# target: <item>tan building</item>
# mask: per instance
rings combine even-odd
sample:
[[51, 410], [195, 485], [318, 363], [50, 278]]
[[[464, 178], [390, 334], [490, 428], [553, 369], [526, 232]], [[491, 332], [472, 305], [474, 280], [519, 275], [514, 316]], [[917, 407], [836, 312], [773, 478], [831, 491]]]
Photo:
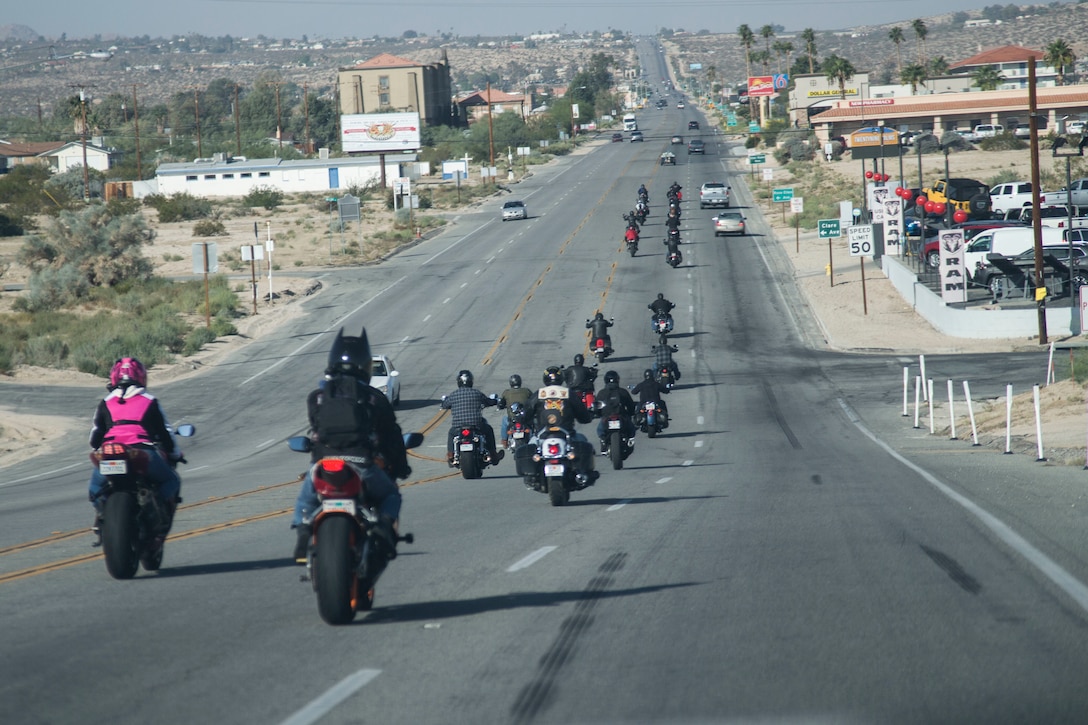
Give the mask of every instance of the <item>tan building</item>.
[[510, 94], [494, 89], [472, 92], [456, 101], [457, 105], [461, 110], [461, 116], [466, 119], [470, 124], [482, 119], [486, 120], [489, 108], [492, 115], [496, 115], [504, 113], [514, 113], [523, 119], [527, 118], [531, 108], [531, 101], [528, 96], [521, 94]]
[[341, 114], [367, 114], [387, 112], [419, 112], [422, 126], [437, 125], [457, 125], [463, 123], [452, 100], [451, 83], [448, 61], [444, 54], [441, 62], [426, 64], [401, 58], [388, 53], [383, 53], [358, 65], [338, 70], [338, 83]]

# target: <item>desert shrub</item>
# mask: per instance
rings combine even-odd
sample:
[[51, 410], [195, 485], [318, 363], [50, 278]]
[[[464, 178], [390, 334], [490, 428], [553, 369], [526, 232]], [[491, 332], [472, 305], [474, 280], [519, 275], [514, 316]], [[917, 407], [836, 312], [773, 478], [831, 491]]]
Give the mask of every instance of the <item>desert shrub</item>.
[[283, 192], [275, 188], [268, 186], [258, 186], [253, 189], [243, 197], [243, 202], [246, 206], [253, 207], [260, 207], [271, 211], [283, 204], [284, 196]]
[[810, 144], [798, 138], [788, 140], [783, 146], [778, 148], [774, 151], [774, 155], [779, 164], [785, 164], [791, 161], [810, 161], [816, 156]]
[[199, 237], [223, 236], [227, 234], [224, 224], [219, 219], [202, 219], [195, 223], [193, 229], [193, 235]]
[[19, 356], [23, 363], [45, 367], [61, 368], [65, 366], [69, 351], [67, 343], [59, 338], [51, 335], [42, 337], [32, 337], [27, 340], [23, 353]]
[[980, 149], [986, 151], [997, 151], [1018, 150], [1026, 148], [1027, 144], [1022, 140], [1016, 137], [1011, 133], [1007, 132], [996, 136], [982, 139], [977, 143]]
[[181, 221], [190, 221], [207, 217], [212, 213], [212, 205], [208, 200], [196, 197], [184, 192], [180, 192], [170, 195], [169, 197], [159, 194], [150, 195], [144, 199], [144, 204], [156, 209], [159, 215], [159, 221], [165, 223]]
[[216, 334], [208, 327], [201, 326], [192, 329], [185, 338], [184, 345], [182, 351], [184, 355], [192, 355], [199, 351], [202, 347], [216, 339]]
[[131, 198], [116, 197], [107, 202], [106, 206], [110, 214], [115, 217], [126, 215], [131, 215], [139, 213], [141, 206], [140, 200]]
[[761, 143], [761, 139], [759, 135], [753, 134], [748, 136], [745, 142], [745, 148], [749, 149], [758, 147]]
[[86, 295], [90, 286], [78, 268], [69, 265], [64, 267], [44, 269], [32, 275], [29, 280], [29, 292], [26, 296], [16, 299], [13, 304], [15, 310], [31, 312], [58, 309]]
[[973, 145], [960, 135], [953, 131], [947, 131], [941, 135], [940, 143], [943, 149], [947, 149], [953, 151], [966, 151], [971, 149]]

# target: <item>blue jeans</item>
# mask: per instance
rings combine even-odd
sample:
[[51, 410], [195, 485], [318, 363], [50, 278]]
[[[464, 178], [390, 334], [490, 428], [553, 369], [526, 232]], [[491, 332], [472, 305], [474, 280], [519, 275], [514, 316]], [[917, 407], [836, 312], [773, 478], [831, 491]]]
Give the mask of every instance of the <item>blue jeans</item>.
[[[364, 481], [367, 500], [377, 502], [378, 513], [387, 516], [394, 521], [398, 519], [402, 501], [397, 484], [378, 466], [372, 465], [367, 467], [359, 467]], [[320, 501], [312, 481], [312, 465], [307, 471], [300, 491], [297, 497], [291, 527], [296, 528], [304, 522], [309, 522]]]
[[[147, 476], [154, 484], [162, 500], [167, 501], [177, 497], [180, 492], [180, 478], [174, 469], [157, 449], [146, 449], [150, 452]], [[92, 474], [89, 485], [89, 498], [96, 509], [101, 505], [100, 496], [107, 483], [106, 477], [101, 474], [96, 466]]]

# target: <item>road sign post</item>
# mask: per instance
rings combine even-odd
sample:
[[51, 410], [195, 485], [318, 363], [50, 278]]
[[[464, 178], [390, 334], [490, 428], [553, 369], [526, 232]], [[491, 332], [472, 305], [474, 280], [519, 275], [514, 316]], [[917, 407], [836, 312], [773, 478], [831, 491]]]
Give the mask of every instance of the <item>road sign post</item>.
[[851, 256], [856, 256], [860, 258], [861, 285], [863, 300], [863, 312], [867, 317], [867, 300], [864, 264], [864, 257], [874, 255], [873, 225], [856, 225], [848, 227], [848, 243]]
[[[774, 189], [773, 188], [772, 197], [773, 202], [780, 203], [789, 203], [793, 198], [793, 187], [783, 187]], [[782, 217], [784, 223], [785, 221], [785, 206], [782, 206]]]
[[832, 244], [832, 239], [841, 236], [841, 219], [822, 219], [818, 221], [818, 234], [819, 238], [826, 238], [828, 241], [829, 262], [827, 268], [831, 285], [833, 288], [833, 267]]

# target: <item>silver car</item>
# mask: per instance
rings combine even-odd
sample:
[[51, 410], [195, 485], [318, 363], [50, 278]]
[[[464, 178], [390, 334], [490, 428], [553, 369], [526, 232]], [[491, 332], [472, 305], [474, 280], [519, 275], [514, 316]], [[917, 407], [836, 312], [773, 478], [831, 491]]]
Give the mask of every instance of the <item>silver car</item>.
[[502, 222], [514, 219], [528, 219], [527, 209], [523, 201], [517, 200], [512, 200], [504, 203], [502, 210]]
[[746, 234], [745, 219], [739, 211], [724, 211], [713, 218], [715, 233], [715, 237], [725, 234], [733, 234], [739, 236], [743, 236]]

